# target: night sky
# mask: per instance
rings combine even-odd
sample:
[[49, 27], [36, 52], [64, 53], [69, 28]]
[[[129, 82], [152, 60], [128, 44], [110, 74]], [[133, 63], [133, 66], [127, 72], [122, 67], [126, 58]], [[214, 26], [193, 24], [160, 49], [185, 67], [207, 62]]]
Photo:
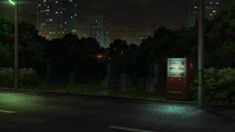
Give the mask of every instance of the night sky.
[[[151, 33], [151, 28], [154, 24], [161, 25], [174, 29], [182, 26], [186, 26], [188, 22], [188, 13], [193, 4], [194, 0], [79, 0], [80, 11], [79, 14], [79, 24], [80, 28], [79, 30], [84, 32], [86, 29], [87, 16], [103, 14], [108, 17], [109, 23], [109, 28], [111, 40], [117, 38], [121, 38], [126, 40], [130, 43], [131, 42], [135, 42], [137, 38], [145, 35]], [[35, 0], [21, 0], [21, 10], [20, 14], [22, 18], [34, 24], [36, 23], [35, 6]], [[8, 3], [4, 2], [9, 0], [0, 0], [0, 16], [13, 16], [13, 9]], [[231, 4], [235, 4], [235, 0], [224, 0], [224, 5], [226, 6]]]

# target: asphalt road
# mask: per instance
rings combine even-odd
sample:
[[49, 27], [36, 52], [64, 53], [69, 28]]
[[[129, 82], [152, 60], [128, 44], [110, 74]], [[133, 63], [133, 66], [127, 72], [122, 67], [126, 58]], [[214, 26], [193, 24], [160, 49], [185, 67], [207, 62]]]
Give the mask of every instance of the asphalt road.
[[174, 132], [178, 131], [183, 132], [233, 132], [235, 129], [235, 108], [211, 107], [203, 111], [198, 109], [192, 104], [176, 103], [156, 102], [136, 100], [113, 98], [71, 95], [53, 94], [40, 94], [18, 93], [0, 92], [0, 132], [126, 132]]

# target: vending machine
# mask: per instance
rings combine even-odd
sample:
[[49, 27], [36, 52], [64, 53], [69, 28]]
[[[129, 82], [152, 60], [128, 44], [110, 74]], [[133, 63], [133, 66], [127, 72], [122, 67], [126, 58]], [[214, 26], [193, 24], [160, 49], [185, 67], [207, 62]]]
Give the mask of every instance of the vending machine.
[[167, 94], [167, 99], [170, 100], [174, 100], [181, 101], [188, 100], [188, 96], [189, 86], [190, 84], [193, 80], [194, 79], [195, 67], [193, 62], [192, 59], [186, 58], [168, 58], [167, 65]]

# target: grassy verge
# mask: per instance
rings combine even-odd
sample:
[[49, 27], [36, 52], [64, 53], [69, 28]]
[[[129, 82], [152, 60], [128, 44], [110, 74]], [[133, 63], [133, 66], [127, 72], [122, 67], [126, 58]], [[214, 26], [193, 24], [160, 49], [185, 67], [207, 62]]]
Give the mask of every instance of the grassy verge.
[[142, 88], [132, 87], [127, 88], [125, 91], [113, 88], [109, 88], [101, 86], [102, 85], [88, 84], [78, 84], [74, 85], [45, 85], [41, 86], [38, 90], [46, 92], [54, 92], [71, 93], [85, 95], [93, 95], [104, 96], [121, 97], [136, 98], [145, 99], [160, 100], [164, 100], [165, 98], [164, 94], [163, 93], [158, 91], [150, 92], [149, 92]]

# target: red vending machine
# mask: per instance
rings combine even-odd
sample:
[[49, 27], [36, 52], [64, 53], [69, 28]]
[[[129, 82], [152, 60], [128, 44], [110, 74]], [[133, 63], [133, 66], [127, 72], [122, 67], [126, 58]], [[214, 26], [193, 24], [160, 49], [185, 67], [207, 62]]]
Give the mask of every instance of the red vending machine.
[[190, 83], [193, 81], [194, 77], [194, 70], [195, 70], [193, 61], [191, 60], [193, 59], [185, 58], [169, 58], [167, 62], [167, 99], [170, 100], [175, 100], [180, 101], [187, 100], [188, 98], [188, 91]]

